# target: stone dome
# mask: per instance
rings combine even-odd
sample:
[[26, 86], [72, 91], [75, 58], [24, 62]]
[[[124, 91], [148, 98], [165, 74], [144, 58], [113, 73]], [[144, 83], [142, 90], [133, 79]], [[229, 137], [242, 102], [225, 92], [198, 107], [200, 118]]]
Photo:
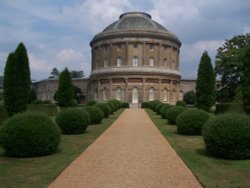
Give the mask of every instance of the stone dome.
[[110, 25], [105, 29], [104, 28], [103, 32], [117, 31], [122, 30], [139, 30], [158, 31], [163, 31], [167, 32], [167, 29], [163, 27], [163, 26], [152, 20], [150, 15], [146, 13], [138, 12], [127, 12], [129, 13], [125, 13], [120, 16], [118, 21], [115, 22]]
[[128, 13], [121, 14], [118, 21], [116, 21], [107, 27], [100, 33], [94, 36], [94, 37], [90, 43], [91, 47], [95, 42], [97, 42], [100, 40], [107, 39], [110, 35], [113, 38], [117, 36], [120, 37], [120, 36], [127, 37], [139, 35], [140, 37], [146, 36], [146, 37], [150, 35], [152, 37], [161, 38], [171, 40], [181, 45], [181, 43], [179, 39], [174, 34], [170, 32], [164, 27], [162, 25], [151, 19], [151, 15], [148, 14], [143, 12], [126, 12]]

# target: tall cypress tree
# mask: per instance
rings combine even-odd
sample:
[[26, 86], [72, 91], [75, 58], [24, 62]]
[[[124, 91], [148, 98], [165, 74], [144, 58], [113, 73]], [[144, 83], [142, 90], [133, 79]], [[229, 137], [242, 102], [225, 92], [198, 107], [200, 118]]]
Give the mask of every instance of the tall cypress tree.
[[5, 68], [4, 77], [4, 102], [9, 115], [10, 116], [11, 116], [16, 113], [26, 111], [30, 92], [30, 89], [31, 83], [30, 76], [29, 61], [26, 49], [23, 43], [20, 43], [17, 47], [14, 53], [10, 53], [7, 60]]
[[250, 114], [250, 48], [247, 48], [243, 62], [243, 67], [244, 67], [242, 76], [241, 80], [242, 84], [241, 83], [242, 93], [242, 100], [245, 112], [248, 114]]
[[206, 50], [202, 55], [199, 66], [197, 79], [196, 84], [196, 102], [195, 106], [200, 109], [202, 109], [206, 111], [209, 111], [212, 106], [214, 105], [215, 101], [215, 75], [213, 67], [211, 63], [211, 59], [208, 54]]
[[56, 99], [60, 107], [68, 107], [73, 105], [74, 93], [74, 88], [72, 82], [71, 76], [70, 73], [66, 67], [60, 74], [59, 77], [59, 81], [58, 88], [56, 92]]

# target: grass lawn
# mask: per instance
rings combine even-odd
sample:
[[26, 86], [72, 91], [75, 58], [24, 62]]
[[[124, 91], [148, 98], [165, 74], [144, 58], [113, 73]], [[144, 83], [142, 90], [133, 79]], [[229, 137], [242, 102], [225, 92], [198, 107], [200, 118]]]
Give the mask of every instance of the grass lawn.
[[45, 187], [57, 177], [63, 169], [64, 169], [78, 156], [91, 144], [116, 120], [118, 116], [122, 113], [123, 109], [120, 109], [115, 113], [108, 118], [103, 120], [102, 124], [88, 126], [87, 130], [84, 134], [76, 135], [62, 135], [61, 145], [60, 143], [59, 151], [53, 155], [43, 157], [31, 158], [11, 158], [4, 156], [4, 152], [0, 147], [0, 187], [3, 188], [40, 188]]
[[240, 188], [250, 187], [250, 160], [236, 160], [238, 161], [219, 159], [214, 157], [207, 154], [205, 150], [202, 136], [188, 136], [178, 135], [176, 125], [168, 125], [165, 119], [163, 119], [153, 111], [146, 109], [147, 112], [164, 137], [165, 137], [175, 150], [182, 159], [193, 172], [199, 180], [204, 187], [223, 188], [232, 187], [236, 188]]

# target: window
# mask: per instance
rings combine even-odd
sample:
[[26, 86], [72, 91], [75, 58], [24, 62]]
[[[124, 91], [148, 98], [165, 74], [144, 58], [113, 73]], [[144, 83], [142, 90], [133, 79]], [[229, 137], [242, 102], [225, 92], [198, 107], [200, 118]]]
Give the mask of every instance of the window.
[[133, 48], [136, 49], [138, 48], [138, 44], [136, 42], [134, 45], [133, 43]]
[[154, 88], [150, 88], [149, 91], [149, 101], [153, 101], [154, 99]]
[[165, 88], [163, 91], [163, 101], [167, 101], [167, 90]]
[[149, 66], [153, 67], [154, 65], [154, 58], [152, 57], [150, 57], [149, 62]]
[[121, 98], [121, 89], [119, 88], [117, 88], [116, 93], [116, 100], [119, 100], [120, 102]]
[[138, 65], [138, 57], [134, 56], [136, 57], [133, 57], [132, 61], [132, 65], [135, 67], [139, 66]]
[[107, 99], [107, 88], [104, 88], [103, 93], [103, 101], [106, 101]]
[[117, 67], [121, 67], [122, 62], [120, 57], [118, 57], [117, 60]]
[[95, 100], [98, 100], [98, 90], [96, 89], [94, 94], [95, 98]]
[[121, 45], [119, 43], [117, 46], [117, 51], [120, 51], [121, 49]]
[[155, 45], [151, 44], [149, 46], [149, 51], [154, 51], [154, 46]]
[[168, 67], [168, 63], [167, 58], [164, 58], [163, 63], [164, 66], [167, 67]]
[[107, 68], [107, 59], [105, 57], [104, 62], [104, 68]]

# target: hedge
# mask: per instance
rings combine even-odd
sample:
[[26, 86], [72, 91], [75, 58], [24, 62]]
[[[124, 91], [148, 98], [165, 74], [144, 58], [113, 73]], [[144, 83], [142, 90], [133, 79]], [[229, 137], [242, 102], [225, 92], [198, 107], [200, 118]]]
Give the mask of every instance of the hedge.
[[219, 103], [221, 104], [216, 104], [216, 108], [215, 113], [217, 114], [232, 113], [242, 113], [240, 114], [244, 113], [244, 109], [242, 104], [240, 103]]
[[29, 104], [27, 108], [27, 111], [33, 111], [42, 112], [50, 116], [55, 116], [57, 115], [59, 110], [58, 109], [57, 105], [53, 104]]

